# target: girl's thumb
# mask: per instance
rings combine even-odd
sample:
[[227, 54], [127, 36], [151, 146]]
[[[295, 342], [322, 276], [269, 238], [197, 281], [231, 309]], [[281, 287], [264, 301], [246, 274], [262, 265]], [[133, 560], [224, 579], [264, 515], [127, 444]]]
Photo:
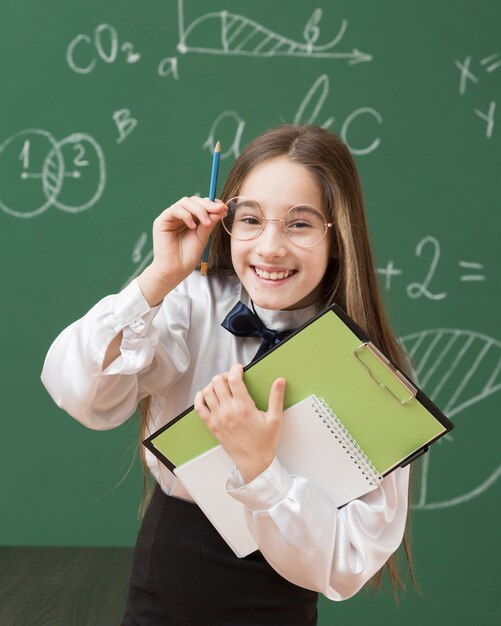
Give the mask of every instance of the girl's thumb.
[[283, 408], [284, 395], [285, 395], [286, 380], [283, 378], [279, 378], [274, 382], [270, 391], [269, 401], [268, 406], [268, 413], [276, 417], [282, 414]]

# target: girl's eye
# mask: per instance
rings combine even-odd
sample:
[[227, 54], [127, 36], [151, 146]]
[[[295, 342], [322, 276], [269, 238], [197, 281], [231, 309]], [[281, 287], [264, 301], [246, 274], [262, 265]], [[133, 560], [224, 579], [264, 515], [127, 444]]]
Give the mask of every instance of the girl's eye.
[[238, 221], [244, 224], [251, 225], [260, 225], [261, 223], [260, 219], [254, 216], [242, 216], [238, 218]]
[[312, 228], [312, 224], [303, 220], [297, 220], [293, 222], [291, 222], [286, 224], [286, 228], [288, 229], [295, 230]]

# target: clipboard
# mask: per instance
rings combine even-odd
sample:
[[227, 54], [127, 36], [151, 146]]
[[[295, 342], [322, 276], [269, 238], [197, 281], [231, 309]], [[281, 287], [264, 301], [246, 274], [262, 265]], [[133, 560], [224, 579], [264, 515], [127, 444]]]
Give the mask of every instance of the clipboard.
[[[312, 394], [322, 398], [331, 406], [383, 477], [398, 467], [403, 467], [425, 453], [430, 445], [452, 430], [455, 426], [426, 395], [378, 349], [367, 335], [338, 305], [334, 304], [305, 324], [259, 359], [244, 368], [244, 382], [259, 409], [266, 411], [270, 386], [277, 377], [284, 377], [287, 382], [283, 408], [288, 408]], [[219, 445], [192, 406], [147, 438], [143, 444], [172, 471], [177, 467]]]

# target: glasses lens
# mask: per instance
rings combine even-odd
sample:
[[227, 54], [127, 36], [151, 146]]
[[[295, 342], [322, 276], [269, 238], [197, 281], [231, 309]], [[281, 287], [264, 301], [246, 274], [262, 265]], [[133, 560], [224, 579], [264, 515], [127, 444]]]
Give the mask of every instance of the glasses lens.
[[244, 240], [251, 239], [259, 235], [263, 228], [264, 222], [264, 218], [261, 210], [259, 206], [255, 201], [241, 197], [237, 197], [226, 203], [228, 209], [227, 214], [222, 221], [225, 230], [233, 237], [237, 239]]
[[318, 209], [306, 205], [302, 205], [291, 208], [287, 213], [284, 220], [284, 226], [288, 236], [294, 244], [303, 247], [310, 247], [314, 246], [320, 242], [326, 234], [327, 228], [325, 217]]

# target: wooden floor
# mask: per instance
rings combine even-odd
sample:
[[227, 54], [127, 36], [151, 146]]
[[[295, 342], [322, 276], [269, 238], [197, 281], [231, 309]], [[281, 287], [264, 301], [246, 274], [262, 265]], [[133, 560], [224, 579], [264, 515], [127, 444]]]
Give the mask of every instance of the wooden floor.
[[127, 588], [132, 562], [132, 548], [71, 548], [49, 547], [0, 547], [0, 626], [119, 626], [124, 613]]

